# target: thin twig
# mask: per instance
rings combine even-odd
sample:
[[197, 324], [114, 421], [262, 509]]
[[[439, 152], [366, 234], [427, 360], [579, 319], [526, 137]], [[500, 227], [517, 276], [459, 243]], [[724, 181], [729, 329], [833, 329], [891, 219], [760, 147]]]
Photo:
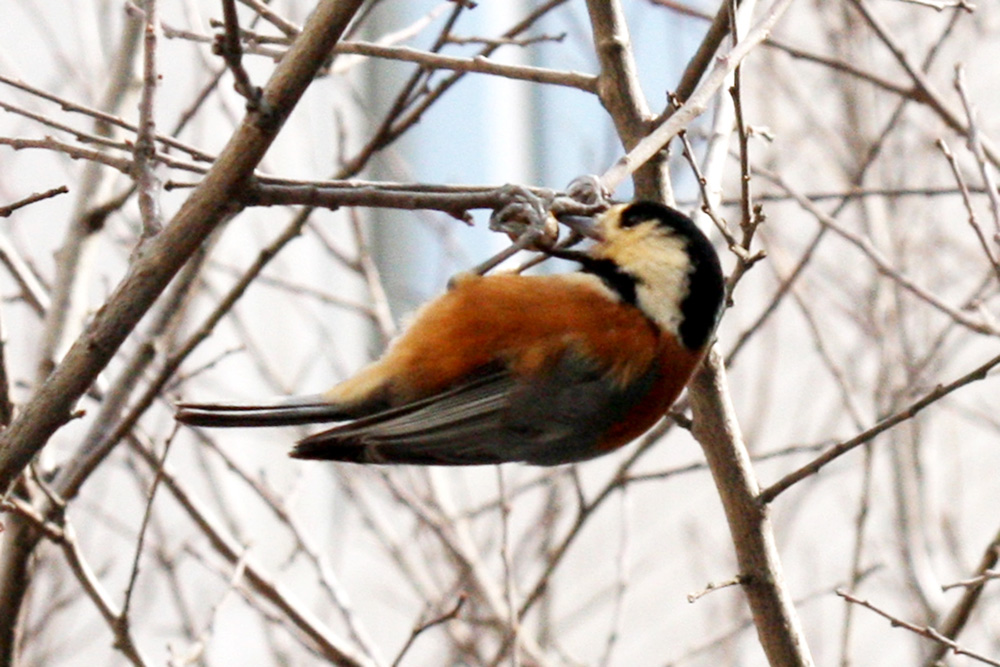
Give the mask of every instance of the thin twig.
[[[346, 177], [357, 174], [368, 162], [375, 153], [399, 137], [416, 124], [427, 110], [446, 92], [465, 76], [466, 72], [456, 71], [432, 87], [427, 88], [431, 71], [421, 67], [402, 88], [383, 119], [367, 143], [351, 158], [343, 162], [339, 176]], [[502, 34], [506, 38], [516, 37], [567, 0], [549, 0], [534, 9], [521, 21]], [[451, 28], [465, 6], [461, 3], [455, 3], [452, 13], [430, 51], [435, 53], [446, 45]], [[477, 53], [477, 57], [489, 57], [499, 46], [487, 45]]]
[[349, 218], [357, 249], [357, 267], [365, 281], [372, 304], [372, 311], [379, 330], [384, 340], [388, 341], [394, 338], [398, 332], [398, 327], [390, 309], [388, 296], [377, 264], [374, 259], [369, 243], [356, 210], [352, 209], [349, 213]]
[[70, 569], [107, 624], [114, 636], [114, 645], [134, 666], [143, 667], [150, 663], [142, 656], [128, 628], [119, 623], [121, 614], [82, 552], [72, 525], [65, 515], [60, 516], [60, 523], [56, 524], [45, 520], [38, 512], [25, 501], [16, 497], [0, 500], [0, 507], [12, 511], [31, 522], [35, 527], [41, 530], [45, 537], [60, 547]]
[[[968, 125], [963, 123], [959, 115], [933, 86], [921, 68], [917, 67], [910, 59], [907, 52], [891, 34], [886, 26], [874, 13], [866, 0], [847, 0], [853, 5], [879, 38], [891, 52], [910, 77], [915, 87], [912, 98], [928, 105], [949, 127], [964, 135], [968, 135], [969, 131]], [[983, 140], [983, 152], [995, 166], [1000, 166], [1000, 151], [994, 145]]]
[[369, 42], [345, 41], [337, 46], [337, 53], [355, 54], [416, 63], [428, 68], [489, 74], [505, 78], [573, 88], [592, 93], [597, 93], [598, 77], [577, 72], [557, 70], [532, 66], [506, 64], [491, 60], [485, 56], [465, 57], [448, 56], [404, 46], [388, 46]]
[[753, 27], [735, 49], [719, 58], [711, 71], [683, 105], [658, 126], [606, 171], [600, 178], [606, 190], [613, 191], [629, 175], [633, 173], [664, 147], [680, 130], [684, 129], [707, 109], [711, 99], [724, 84], [733, 70], [741, 63], [743, 59], [765, 39], [791, 4], [791, 0], [777, 0], [768, 10], [767, 14]]
[[969, 13], [973, 13], [976, 9], [976, 5], [963, 0], [900, 0], [900, 1], [931, 8], [939, 12], [944, 10], [953, 8], [960, 9]]
[[9, 205], [4, 206], [0, 206], [0, 217], [4, 218], [9, 217], [17, 210], [28, 205], [63, 194], [68, 193], [69, 189], [63, 185], [48, 190], [40, 193], [33, 194]]
[[611, 624], [601, 657], [597, 664], [603, 667], [607, 667], [613, 663], [614, 650], [624, 635], [625, 601], [629, 588], [629, 566], [631, 542], [630, 537], [630, 528], [631, 524], [630, 515], [629, 489], [628, 485], [622, 485], [619, 495], [619, 513], [618, 522], [620, 527], [618, 548], [615, 560], [616, 577], [614, 583], [613, 605], [611, 615]]
[[[958, 163], [957, 159], [943, 139], [939, 138], [936, 143], [948, 161], [956, 180], [968, 215], [968, 221], [974, 232], [987, 258], [999, 280], [1000, 280], [1000, 264], [989, 241], [986, 237], [979, 222], [972, 204], [970, 193]], [[988, 166], [983, 165], [988, 173]]]
[[[976, 570], [976, 576], [964, 582], [957, 583], [965, 588], [961, 598], [943, 618], [940, 624], [940, 634], [953, 640], [957, 638], [967, 624], [977, 606], [982, 600], [987, 581], [997, 578], [996, 567], [1000, 559], [1000, 532], [997, 532], [984, 551]], [[934, 667], [947, 653], [945, 646], [939, 646], [933, 649], [925, 662], [925, 667]]]
[[1000, 570], [986, 569], [980, 574], [972, 578], [958, 581], [948, 584], [942, 585], [942, 591], [947, 591], [956, 588], [971, 588], [980, 587], [986, 582], [992, 580], [1000, 579]]
[[[339, 665], [350, 666], [368, 666], [373, 664], [342, 639], [331, 632], [304, 603], [295, 599], [285, 587], [279, 584], [236, 543], [219, 524], [200, 499], [181, 483], [168, 467], [162, 466], [160, 474], [162, 478], [161, 483], [171, 494], [194, 524], [208, 540], [212, 547], [224, 558], [234, 565], [242, 561], [244, 577], [256, 593], [278, 609], [285, 621], [298, 630], [326, 659]], [[134, 437], [127, 440], [133, 451], [137, 453], [152, 470], [157, 470], [159, 458]]]
[[263, 105], [267, 104], [261, 88], [253, 84], [242, 63], [242, 51], [240, 37], [239, 23], [234, 0], [222, 0], [224, 27], [222, 34], [218, 35], [213, 45], [213, 51], [223, 58], [235, 78], [234, 87], [238, 93], [247, 100], [247, 110], [252, 111], [258, 111], [268, 116], [271, 111]]
[[50, 306], [49, 290], [18, 250], [11, 242], [6, 234], [0, 234], [0, 262], [18, 285], [21, 297], [39, 317], [44, 317]]
[[369, 632], [365, 629], [353, 608], [347, 590], [334, 572], [325, 553], [314, 543], [314, 539], [296, 516], [289, 510], [288, 503], [278, 498], [275, 492], [262, 481], [253, 477], [222, 449], [213, 442], [207, 441], [206, 446], [222, 460], [227, 468], [251, 488], [276, 517], [291, 533], [297, 547], [312, 563], [317, 572], [320, 584], [340, 614], [351, 637], [376, 664], [382, 664], [378, 649]]
[[876, 613], [889, 621], [893, 627], [901, 627], [944, 646], [956, 655], [962, 655], [983, 663], [996, 667], [1000, 667], [1000, 662], [980, 654], [965, 649], [930, 626], [919, 626], [892, 615], [866, 600], [858, 598], [843, 590], [837, 590], [837, 595], [852, 603], [862, 606]]
[[[138, 126], [110, 113], [104, 112], [92, 107], [89, 107], [18, 80], [0, 74], [0, 83], [8, 85], [31, 95], [55, 104], [64, 112], [77, 113], [90, 117], [99, 123], [112, 127], [117, 127], [134, 134], [138, 132]], [[169, 136], [158, 135], [155, 140], [170, 148], [179, 150], [191, 156], [195, 161], [209, 163], [213, 161], [216, 157]]]
[[305, 30], [276, 68], [269, 82], [266, 95], [276, 112], [265, 116], [249, 113], [198, 188], [186, 200], [164, 231], [150, 239], [121, 282], [52, 372], [0, 438], [0, 492], [5, 492], [31, 459], [55, 432], [72, 417], [74, 405], [109, 362], [120, 346], [187, 260], [229, 212], [233, 195], [243, 186], [280, 131], [284, 118], [290, 113], [354, 15], [359, 10], [362, 0], [321, 0], [312, 14]]
[[741, 576], [738, 575], [727, 580], [719, 582], [710, 582], [702, 590], [692, 593], [690, 593], [686, 596], [689, 603], [694, 603], [706, 595], [715, 591], [735, 586], [742, 585], [743, 581]]
[[852, 244], [864, 253], [879, 272], [893, 280], [913, 295], [941, 312], [959, 324], [975, 332], [993, 336], [1000, 335], [1000, 331], [990, 322], [972, 317], [946, 303], [938, 297], [900, 273], [867, 237], [847, 229], [831, 216], [825, 213], [814, 204], [797, 193], [780, 175], [755, 166], [754, 171], [783, 188], [794, 197], [800, 206], [814, 216], [818, 222]]
[[406, 642], [393, 662], [391, 667], [397, 667], [401, 664], [402, 660], [413, 644], [420, 635], [432, 628], [457, 618], [461, 610], [468, 598], [464, 595], [460, 595], [452, 609], [437, 617], [422, 623], [413, 629]]
[[954, 85], [962, 101], [968, 125], [968, 144], [979, 165], [985, 188], [991, 207], [996, 232], [993, 240], [1000, 245], [1000, 194], [995, 177], [987, 158], [983, 144], [983, 136], [978, 123], [978, 115], [974, 106], [969, 97], [965, 83], [964, 69], [960, 63], [955, 68]]
[[[816, 255], [821, 243], [828, 233], [829, 227], [821, 227], [807, 245], [795, 267], [786, 280], [781, 283], [775, 293], [754, 323], [745, 329], [726, 357], [726, 365], [729, 366], [744, 347], [763, 327], [777, 311], [792, 288], [801, 277]], [[909, 98], [901, 98], [889, 118], [883, 125], [877, 139], [869, 147], [851, 180], [854, 187], [859, 187], [885, 146], [890, 130], [896, 127], [909, 103]], [[933, 47], [926, 55], [922, 63], [922, 68], [925, 72], [931, 67], [945, 42], [958, 22], [959, 15], [956, 11], [941, 32]], [[851, 196], [837, 197], [839, 202], [828, 216], [835, 220], [851, 201]], [[789, 197], [797, 200], [802, 194], [788, 192]], [[887, 197], [895, 193], [886, 192]]]
[[716, 198], [711, 196], [707, 188], [708, 182], [697, 162], [686, 129], [678, 134], [682, 142], [683, 148], [683, 154], [694, 174], [700, 190], [702, 200], [701, 209], [712, 221], [726, 242], [729, 249], [736, 254], [742, 252], [742, 248], [726, 222], [717, 212], [713, 202]]
[[510, 667], [517, 667], [521, 664], [519, 645], [520, 623], [517, 613], [517, 607], [515, 587], [515, 574], [511, 551], [511, 508], [508, 500], [503, 467], [498, 464], [495, 468], [497, 477], [498, 499], [501, 527], [501, 558], [503, 565], [504, 577], [504, 590], [508, 613], [507, 622], [508, 636], [504, 639], [511, 644], [510, 659]]
[[151, 485], [148, 493], [142, 520], [136, 541], [136, 547], [128, 583], [125, 590], [124, 599], [119, 619], [126, 629], [129, 625], [128, 614], [133, 593], [138, 576], [140, 559], [142, 555], [144, 542], [152, 513], [153, 502], [162, 477], [162, 467], [170, 450], [171, 445], [177, 432], [179, 425], [175, 424], [174, 428], [165, 441], [163, 451]]
[[880, 434], [913, 417], [921, 411], [955, 391], [971, 383], [985, 379], [990, 371], [1000, 364], [1000, 354], [975, 369], [946, 385], [940, 385], [907, 407], [881, 420], [875, 425], [852, 438], [833, 447], [810, 463], [787, 475], [762, 491], [759, 496], [761, 502], [770, 503], [780, 494], [798, 482], [818, 472], [829, 463], [857, 447], [870, 441]]

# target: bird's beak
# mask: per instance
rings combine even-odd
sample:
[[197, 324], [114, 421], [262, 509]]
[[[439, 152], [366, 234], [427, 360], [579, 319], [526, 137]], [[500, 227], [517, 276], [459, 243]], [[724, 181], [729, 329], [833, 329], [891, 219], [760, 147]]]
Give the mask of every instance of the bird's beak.
[[597, 241], [602, 241], [604, 237], [599, 220], [593, 217], [572, 215], [563, 215], [558, 218], [559, 222], [565, 224], [569, 229], [583, 237], [593, 239]]

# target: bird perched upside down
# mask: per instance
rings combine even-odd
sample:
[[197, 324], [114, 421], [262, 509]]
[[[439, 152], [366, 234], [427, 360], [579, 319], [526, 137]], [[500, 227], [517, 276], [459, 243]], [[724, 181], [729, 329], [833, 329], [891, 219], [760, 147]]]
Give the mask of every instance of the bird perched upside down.
[[580, 272], [545, 276], [502, 274], [460, 277], [445, 294], [420, 309], [411, 325], [378, 360], [322, 395], [282, 400], [271, 405], [179, 404], [176, 419], [197, 426], [272, 426], [349, 421], [301, 440], [291, 453], [291, 457], [370, 463], [453, 465], [493, 464], [517, 461], [547, 466], [584, 460], [618, 448], [645, 432], [667, 412], [704, 356], [723, 307], [724, 283], [718, 257], [709, 241], [689, 218], [674, 210], [652, 202], [638, 202], [611, 207], [587, 233], [597, 241], [586, 253], [551, 249], [550, 254], [581, 262]]

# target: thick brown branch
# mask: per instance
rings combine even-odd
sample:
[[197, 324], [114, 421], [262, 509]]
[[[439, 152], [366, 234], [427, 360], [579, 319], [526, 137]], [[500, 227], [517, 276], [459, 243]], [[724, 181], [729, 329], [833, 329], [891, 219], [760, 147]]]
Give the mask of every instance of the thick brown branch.
[[689, 389], [694, 418], [694, 435], [702, 447], [722, 502], [730, 529], [739, 567], [739, 580], [748, 600], [760, 642], [771, 665], [792, 666], [813, 664], [792, 600], [785, 585], [767, 507], [759, 498], [759, 489], [732, 406], [720, 355], [713, 347]]

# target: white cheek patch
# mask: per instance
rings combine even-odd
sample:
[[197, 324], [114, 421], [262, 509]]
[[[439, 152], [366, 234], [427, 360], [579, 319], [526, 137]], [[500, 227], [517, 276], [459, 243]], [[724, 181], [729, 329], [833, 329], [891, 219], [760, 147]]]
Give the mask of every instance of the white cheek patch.
[[654, 282], [652, 287], [642, 283], [638, 286], [637, 297], [640, 308], [663, 329], [679, 337], [679, 328], [682, 322], [683, 318], [680, 306], [688, 291], [688, 279], [686, 271], [675, 271], [670, 281]]
[[629, 267], [629, 271], [637, 280], [637, 299], [639, 307], [662, 328], [677, 336], [682, 319], [681, 304], [688, 294], [691, 267], [684, 240], [675, 236], [665, 237], [646, 238], [643, 249], [630, 253], [623, 263]]

